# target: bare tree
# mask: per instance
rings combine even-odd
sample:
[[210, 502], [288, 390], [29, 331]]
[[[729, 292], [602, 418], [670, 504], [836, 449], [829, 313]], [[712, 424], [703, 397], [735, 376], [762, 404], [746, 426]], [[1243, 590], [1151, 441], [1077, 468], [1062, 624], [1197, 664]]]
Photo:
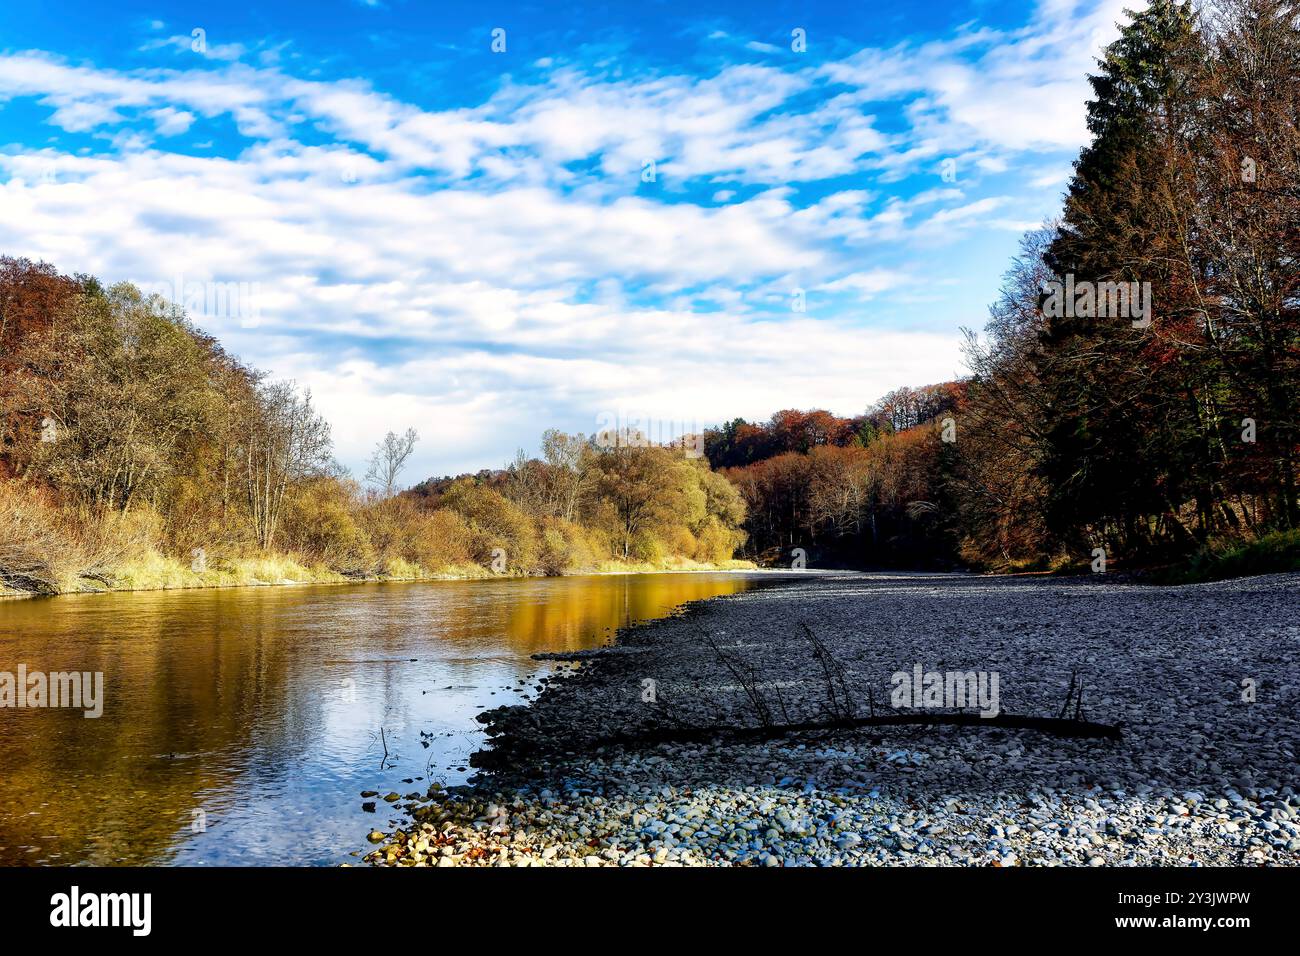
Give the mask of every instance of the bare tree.
[[292, 383], [280, 382], [258, 387], [253, 407], [247, 410], [243, 440], [244, 478], [247, 499], [258, 543], [261, 548], [271, 551], [288, 488], [295, 483], [324, 473], [330, 464], [331, 442], [329, 424], [312, 408], [310, 390], [299, 395]]
[[591, 482], [594, 453], [587, 439], [580, 435], [568, 435], [556, 429], [550, 429], [544, 433], [542, 443], [543, 457], [549, 472], [549, 491], [552, 513], [570, 521], [575, 519], [582, 497]]
[[530, 458], [523, 449], [518, 449], [514, 460], [504, 469], [505, 481], [502, 494], [533, 518], [554, 514], [554, 510], [550, 499], [547, 467], [543, 462]]
[[390, 431], [377, 445], [366, 474], [366, 480], [377, 487], [383, 498], [393, 497], [397, 490], [397, 478], [411, 455], [419, 436], [414, 428], [408, 428], [404, 434], [400, 436]]

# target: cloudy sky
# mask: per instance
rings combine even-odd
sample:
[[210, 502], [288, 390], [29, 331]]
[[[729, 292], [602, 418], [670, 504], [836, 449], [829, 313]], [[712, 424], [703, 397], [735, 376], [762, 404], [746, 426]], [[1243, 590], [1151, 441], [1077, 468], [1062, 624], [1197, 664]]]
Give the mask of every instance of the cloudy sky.
[[423, 436], [410, 478], [498, 466], [550, 425], [588, 433], [619, 415], [666, 434], [795, 406], [855, 415], [890, 388], [944, 381], [962, 373], [959, 328], [979, 327], [1020, 234], [1053, 214], [1085, 130], [1086, 73], [1131, 0], [917, 3], [623, 2], [584, 12], [581, 4], [319, 0], [299, 3], [33, 2], [0, 8], [0, 251], [161, 291], [200, 292], [193, 319], [252, 365], [309, 387], [334, 427], [338, 458], [358, 472], [381, 433], [414, 425]]

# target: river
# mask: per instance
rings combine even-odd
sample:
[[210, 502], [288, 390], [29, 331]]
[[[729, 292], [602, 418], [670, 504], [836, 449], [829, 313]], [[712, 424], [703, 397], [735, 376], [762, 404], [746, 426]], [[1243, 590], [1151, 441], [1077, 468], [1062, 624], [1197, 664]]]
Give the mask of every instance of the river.
[[385, 802], [359, 793], [424, 792], [433, 780], [454, 786], [474, 776], [469, 756], [485, 742], [473, 717], [486, 708], [529, 700], [553, 665], [531, 660], [531, 654], [602, 646], [622, 626], [668, 614], [689, 601], [750, 589], [758, 574], [697, 573], [115, 593], [0, 602], [0, 672], [102, 672], [103, 716], [88, 719], [80, 709], [0, 708], [0, 864], [199, 865], [334, 865], [358, 860], [368, 831], [396, 817]]

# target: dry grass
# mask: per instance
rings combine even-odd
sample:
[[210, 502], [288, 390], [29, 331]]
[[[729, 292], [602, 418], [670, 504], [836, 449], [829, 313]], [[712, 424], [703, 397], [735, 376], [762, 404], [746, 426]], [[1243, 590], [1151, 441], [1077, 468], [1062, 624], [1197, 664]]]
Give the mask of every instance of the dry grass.
[[66, 570], [56, 556], [66, 555], [69, 543], [56, 527], [52, 510], [36, 497], [24, 496], [9, 482], [0, 483], [0, 582], [8, 591], [43, 594], [59, 593]]

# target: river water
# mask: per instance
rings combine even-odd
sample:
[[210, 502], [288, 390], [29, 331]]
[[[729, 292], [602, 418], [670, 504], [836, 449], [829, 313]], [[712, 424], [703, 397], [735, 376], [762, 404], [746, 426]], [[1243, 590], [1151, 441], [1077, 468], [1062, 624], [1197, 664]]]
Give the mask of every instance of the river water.
[[486, 708], [528, 700], [552, 665], [529, 659], [536, 652], [586, 649], [607, 643], [619, 627], [671, 613], [686, 602], [748, 589], [759, 575], [699, 573], [143, 592], [0, 601], [0, 673], [102, 672], [103, 716], [88, 719], [80, 709], [0, 707], [0, 864], [262, 865], [355, 863], [370, 829], [384, 829], [395, 813], [379, 798], [375, 812], [364, 810], [360, 791], [423, 793], [434, 780], [453, 786], [474, 776], [468, 757], [485, 742], [473, 717]]

